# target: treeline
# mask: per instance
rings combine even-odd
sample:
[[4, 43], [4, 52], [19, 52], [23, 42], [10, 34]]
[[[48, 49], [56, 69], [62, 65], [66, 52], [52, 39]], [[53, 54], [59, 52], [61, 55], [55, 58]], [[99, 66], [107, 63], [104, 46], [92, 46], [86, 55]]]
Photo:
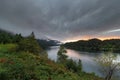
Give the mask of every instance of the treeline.
[[116, 39], [102, 40], [104, 41], [94, 38], [96, 39], [84, 40], [80, 40], [76, 42], [71, 42], [63, 44], [63, 46], [65, 46], [67, 48], [76, 50], [81, 51], [96, 52], [107, 51], [120, 52], [120, 39]]
[[34, 32], [32, 32], [29, 36], [25, 37], [24, 37], [20, 34], [15, 34], [5, 31], [1, 30], [0, 33], [0, 44], [16, 44], [16, 46], [13, 50], [17, 52], [18, 51], [23, 51], [32, 53], [37, 54], [42, 53], [40, 52], [45, 51], [43, 49], [39, 44], [35, 38]]
[[13, 34], [13, 33], [2, 30], [0, 30], [0, 43], [4, 44], [9, 43], [17, 43], [22, 39], [24, 38], [20, 35], [22, 34]]

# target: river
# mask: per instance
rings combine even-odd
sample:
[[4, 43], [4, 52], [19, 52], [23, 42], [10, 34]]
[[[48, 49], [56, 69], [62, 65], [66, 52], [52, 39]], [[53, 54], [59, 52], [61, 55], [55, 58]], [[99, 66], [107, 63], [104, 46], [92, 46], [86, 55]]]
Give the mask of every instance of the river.
[[[66, 54], [67, 56], [75, 61], [78, 61], [80, 59], [82, 63], [82, 67], [83, 71], [87, 72], [88, 73], [94, 73], [98, 76], [102, 77], [105, 76], [101, 73], [100, 69], [101, 71], [101, 67], [95, 60], [97, 57], [98, 56], [103, 53], [96, 53], [82, 52], [73, 50], [67, 49], [67, 53]], [[48, 58], [55, 61], [57, 60], [57, 53], [59, 49], [59, 46], [55, 46], [51, 47], [47, 52], [48, 52]], [[119, 78], [118, 80], [120, 80]]]

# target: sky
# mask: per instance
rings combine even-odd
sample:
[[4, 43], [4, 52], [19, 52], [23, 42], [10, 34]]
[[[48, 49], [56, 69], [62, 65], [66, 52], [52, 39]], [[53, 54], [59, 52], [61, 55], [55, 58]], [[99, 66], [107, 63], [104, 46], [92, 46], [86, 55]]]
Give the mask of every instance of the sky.
[[65, 42], [70, 41], [74, 41], [82, 39], [98, 38], [102, 39], [113, 38], [119, 38], [120, 36], [120, 0], [0, 0], [0, 29], [2, 29], [10, 31], [16, 33], [22, 33], [22, 35], [28, 35], [33, 31], [35, 34], [37, 38], [47, 38], [59, 40]]

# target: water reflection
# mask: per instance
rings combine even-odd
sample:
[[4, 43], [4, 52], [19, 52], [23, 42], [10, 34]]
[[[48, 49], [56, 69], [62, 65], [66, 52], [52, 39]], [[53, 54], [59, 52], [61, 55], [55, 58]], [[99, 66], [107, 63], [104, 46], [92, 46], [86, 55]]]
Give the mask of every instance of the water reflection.
[[[68, 57], [73, 59], [74, 61], [78, 61], [80, 59], [82, 63], [83, 72], [84, 71], [89, 73], [93, 73], [93, 72], [97, 75], [103, 77], [104, 75], [100, 72], [101, 68], [101, 66], [95, 61], [96, 57], [100, 55], [102, 53], [91, 53], [93, 54], [86, 52], [81, 52], [73, 50], [67, 49], [67, 54], [65, 54], [69, 56]], [[48, 57], [52, 60], [56, 61], [57, 59], [57, 53], [59, 49], [58, 45], [57, 47], [51, 47], [50, 51], [49, 49], [48, 52]], [[118, 58], [120, 58], [119, 56]]]
[[59, 49], [59, 46], [55, 46], [51, 47], [48, 51], [47, 49], [48, 57], [48, 58], [52, 60], [57, 61], [57, 53]]
[[[98, 74], [96, 75], [102, 76], [102, 74], [98, 71], [99, 67], [100, 66], [96, 63], [94, 57], [95, 59], [96, 55], [87, 55], [91, 53], [84, 52], [80, 52], [68, 49], [67, 50], [67, 54], [65, 54], [69, 56], [68, 57], [73, 59], [74, 61], [78, 61], [80, 59], [82, 61], [83, 71], [91, 73], [93, 72]], [[49, 49], [48, 52], [48, 58], [50, 58], [52, 60], [56, 61], [57, 59], [57, 53], [59, 49], [59, 47], [51, 47], [50, 51]]]
[[78, 61], [80, 59], [82, 61], [82, 65], [83, 71], [90, 73], [94, 73], [93, 72], [98, 74], [95, 75], [103, 76], [99, 71], [100, 67], [99, 64], [96, 63], [95, 58], [98, 56], [94, 54], [95, 55], [90, 55], [90, 53], [85, 52], [81, 52], [67, 49], [69, 50], [67, 50], [68, 53], [66, 54], [70, 57], [68, 58], [71, 58], [76, 61]]

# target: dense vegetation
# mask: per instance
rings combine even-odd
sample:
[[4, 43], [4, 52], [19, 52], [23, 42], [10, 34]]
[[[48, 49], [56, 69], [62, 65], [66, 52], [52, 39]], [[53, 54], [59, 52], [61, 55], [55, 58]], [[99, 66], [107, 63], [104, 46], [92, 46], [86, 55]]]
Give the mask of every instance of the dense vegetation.
[[67, 53], [66, 49], [62, 46], [61, 46], [58, 52], [58, 60], [56, 61], [60, 64], [63, 64], [67, 69], [78, 74], [78, 76], [80, 72], [81, 74], [82, 70], [81, 60], [77, 61], [79, 62], [75, 62], [71, 59], [68, 59], [68, 56], [65, 54]]
[[9, 43], [17, 43], [22, 39], [24, 38], [20, 35], [22, 34], [13, 34], [13, 33], [2, 30], [0, 30], [0, 43], [4, 44]]
[[[7, 32], [8, 31], [0, 30], [0, 43], [6, 44], [6, 43], [19, 43], [22, 39], [24, 39], [23, 41], [26, 42], [26, 41], [29, 41], [27, 39], [24, 39], [25, 37], [23, 37], [21, 34], [14, 34], [10, 32]], [[60, 44], [60, 42], [56, 40], [50, 40], [50, 39], [47, 39], [45, 40], [45, 39], [36, 39], [37, 42], [43, 49], [49, 49], [49, 47], [51, 47], [51, 46], [58, 46]], [[31, 36], [35, 37], [34, 34], [32, 31]], [[27, 37], [28, 38], [29, 36]], [[29, 40], [30, 41], [30, 40]]]
[[[11, 44], [2, 45], [4, 44], [0, 45], [0, 79], [3, 80], [103, 80], [97, 77], [93, 74], [89, 74], [81, 71], [81, 73], [80, 71], [78, 75], [76, 72], [72, 71], [72, 69], [74, 69], [75, 68], [67, 69], [63, 64], [59, 64], [52, 61], [47, 58], [46, 56], [42, 55], [37, 56], [32, 53], [26, 52], [10, 52], [12, 48], [10, 47], [14, 47], [13, 48], [17, 45]], [[66, 64], [74, 64], [70, 62], [72, 61], [70, 61]], [[68, 66], [73, 66], [71, 65], [70, 65]]]
[[63, 45], [67, 48], [76, 50], [81, 51], [96, 52], [107, 51], [120, 52], [120, 45], [119, 47], [120, 43], [120, 39], [116, 39], [104, 40], [102, 41], [98, 39], [92, 39], [88, 40], [82, 40], [75, 42], [70, 42]]
[[[65, 48], [60, 48], [60, 51], [57, 53], [59, 54], [58, 57], [61, 58], [61, 59], [56, 62], [52, 61], [48, 59], [46, 53], [42, 48], [42, 47], [38, 45], [37, 41], [35, 38], [34, 33], [27, 37], [22, 37], [21, 35], [17, 35], [9, 34], [5, 32], [2, 32], [2, 34], [0, 32], [0, 38], [4, 36], [3, 35], [4, 35], [8, 36], [4, 39], [3, 37], [2, 40], [0, 42], [0, 80], [102, 80], [102, 79], [94, 75], [95, 74], [87, 73], [83, 72], [81, 68], [82, 68], [81, 61], [78, 62], [80, 63], [76, 63], [72, 60], [71, 59], [69, 60], [65, 59], [68, 57], [63, 57], [66, 55], [63, 55], [64, 51], [67, 52], [63, 49]], [[6, 39], [9, 38], [9, 40]]]

